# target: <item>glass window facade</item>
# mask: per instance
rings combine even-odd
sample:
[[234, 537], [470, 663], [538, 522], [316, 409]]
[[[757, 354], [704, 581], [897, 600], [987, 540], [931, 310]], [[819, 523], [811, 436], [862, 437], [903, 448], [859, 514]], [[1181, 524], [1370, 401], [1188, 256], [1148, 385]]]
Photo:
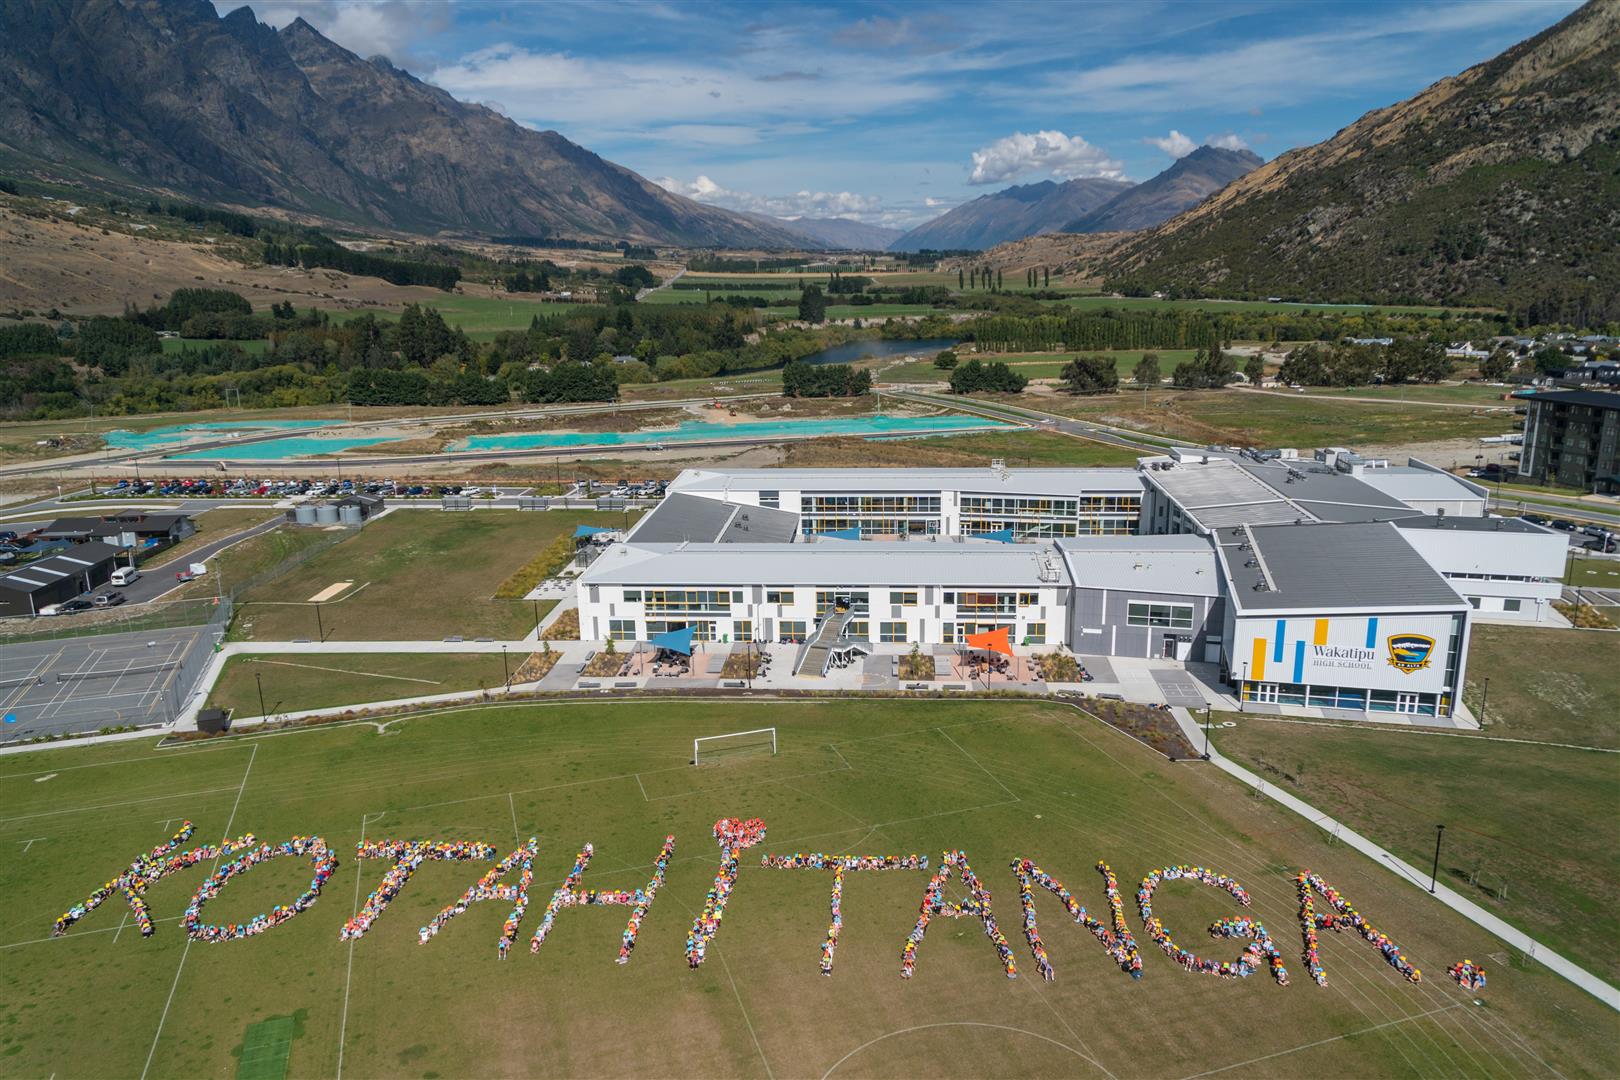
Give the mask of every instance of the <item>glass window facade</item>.
[[908, 640], [906, 622], [885, 621], [880, 624], [880, 642], [903, 643]]
[[802, 620], [784, 620], [778, 623], [778, 636], [780, 642], [796, 644], [806, 640], [806, 622]]
[[734, 594], [739, 602], [741, 593], [735, 594], [728, 590], [691, 589], [662, 589], [645, 591], [646, 610], [649, 614], [685, 612], [723, 614], [729, 614]]
[[1127, 621], [1129, 626], [1191, 630], [1193, 626], [1193, 609], [1192, 605], [1164, 604], [1132, 601], [1128, 604]]
[[964, 535], [980, 535], [1010, 529], [1017, 540], [1073, 537], [1085, 535], [1129, 535], [1138, 532], [1141, 509], [1141, 495], [1132, 494], [1062, 497], [973, 494], [964, 493], [961, 497], [961, 530]]
[[609, 619], [608, 636], [611, 640], [623, 641], [636, 639], [635, 626], [635, 621], [631, 619]]

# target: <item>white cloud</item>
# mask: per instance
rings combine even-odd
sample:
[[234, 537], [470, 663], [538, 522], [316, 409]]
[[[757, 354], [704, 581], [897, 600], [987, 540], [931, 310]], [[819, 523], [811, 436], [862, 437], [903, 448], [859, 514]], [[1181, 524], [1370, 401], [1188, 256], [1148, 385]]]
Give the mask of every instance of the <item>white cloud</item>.
[[1060, 131], [1050, 130], [1032, 133], [1016, 132], [972, 153], [972, 168], [968, 182], [976, 186], [1005, 182], [1032, 171], [1045, 170], [1058, 180], [1085, 177], [1124, 178], [1124, 166], [1078, 135], [1069, 136]]
[[690, 181], [684, 181], [668, 176], [655, 178], [653, 182], [671, 192], [711, 205], [782, 218], [814, 217], [841, 217], [880, 223], [884, 214], [880, 197], [849, 192], [827, 192], [803, 190], [788, 195], [770, 196], [727, 189], [703, 173]]
[[1162, 138], [1154, 137], [1147, 137], [1144, 141], [1159, 148], [1163, 152], [1176, 159], [1182, 158], [1197, 148], [1198, 144], [1175, 129], [1171, 129], [1168, 135]]
[[1241, 137], [1233, 133], [1226, 133], [1221, 135], [1211, 136], [1205, 140], [1206, 144], [1213, 147], [1235, 151], [1249, 149], [1248, 143]]
[[949, 205], [950, 200], [929, 196], [924, 197], [924, 205], [928, 208], [934, 208]]
[[[255, 12], [260, 21], [272, 26], [282, 27], [301, 17], [332, 41], [364, 57], [381, 54], [404, 66], [423, 62], [416, 52], [417, 45], [427, 43], [448, 28], [453, 14], [451, 5], [432, 0], [273, 0]], [[215, 6], [237, 7], [237, 3], [220, 0]]]

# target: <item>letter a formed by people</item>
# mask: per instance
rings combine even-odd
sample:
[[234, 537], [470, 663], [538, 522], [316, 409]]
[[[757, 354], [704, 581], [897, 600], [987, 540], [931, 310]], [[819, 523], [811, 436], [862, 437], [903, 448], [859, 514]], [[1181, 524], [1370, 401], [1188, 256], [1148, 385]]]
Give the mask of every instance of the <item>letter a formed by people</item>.
[[[1345, 896], [1320, 876], [1307, 869], [1302, 869], [1296, 876], [1300, 902], [1300, 916], [1304, 947], [1304, 957], [1313, 979], [1321, 986], [1327, 986], [1327, 975], [1319, 956], [1317, 931], [1352, 928], [1365, 940], [1379, 950], [1386, 961], [1406, 978], [1415, 983], [1422, 981], [1421, 971], [1410, 963], [1398, 944], [1366, 921]], [[1321, 896], [1333, 910], [1327, 914], [1316, 914], [1313, 899], [1313, 893]]]
[[[444, 908], [419, 931], [419, 942], [425, 944], [437, 934], [444, 924], [476, 903], [489, 900], [511, 901], [514, 906], [504, 923], [497, 945], [499, 958], [506, 959], [527, 907], [529, 890], [533, 877], [533, 863], [538, 847], [538, 837], [531, 837], [527, 843], [520, 846], [485, 874], [456, 901]], [[497, 884], [500, 880], [514, 870], [519, 874], [515, 884]]]
[[594, 854], [594, 847], [588, 842], [576, 857], [574, 865], [547, 905], [540, 924], [531, 940], [531, 953], [537, 953], [554, 926], [557, 914], [565, 908], [584, 905], [615, 905], [632, 907], [631, 914], [621, 940], [617, 963], [626, 964], [634, 948], [641, 924], [663, 884], [673, 854], [675, 837], [668, 835], [654, 864], [654, 876], [644, 888], [633, 890], [579, 890], [579, 885]]
[[357, 842], [355, 859], [394, 859], [394, 864], [353, 915], [340, 930], [340, 938], [346, 940], [357, 939], [365, 934], [393, 900], [397, 897], [422, 863], [428, 860], [488, 860], [494, 858], [495, 852], [493, 845], [476, 842], [438, 842], [423, 840]]
[[58, 917], [53, 927], [52, 936], [61, 936], [73, 924], [97, 908], [116, 891], [123, 892], [142, 936], [151, 936], [156, 929], [144, 899], [145, 891], [168, 875], [206, 861], [219, 859], [251, 847], [257, 842], [252, 833], [232, 840], [226, 839], [217, 845], [206, 845], [183, 852], [176, 851], [194, 832], [194, 824], [187, 819], [171, 838], [151, 851], [136, 857], [126, 869]]
[[[1017, 972], [1010, 945], [996, 923], [990, 894], [973, 872], [964, 852], [955, 850], [944, 853], [940, 866], [926, 886], [917, 921], [903, 948], [901, 977], [911, 979], [915, 968], [917, 951], [931, 919], [935, 916], [954, 918], [972, 916], [981, 920], [986, 935], [995, 946], [999, 959], [1008, 978], [1017, 978]], [[946, 901], [943, 887], [954, 871], [960, 879], [962, 887], [969, 895], [965, 901]]]
[[763, 841], [766, 835], [766, 824], [760, 819], [727, 818], [716, 821], [713, 832], [720, 847], [720, 866], [713, 884], [705, 898], [704, 904], [687, 936], [686, 953], [689, 966], [695, 968], [703, 964], [709, 944], [717, 933], [729, 896], [735, 885], [739, 870], [738, 853]]
[[1011, 864], [1018, 882], [1024, 920], [1025, 935], [1040, 972], [1047, 981], [1055, 979], [1055, 971], [1039, 934], [1033, 892], [1035, 888], [1044, 889], [1057, 897], [1075, 923], [1083, 925], [1100, 941], [1110, 957], [1128, 974], [1135, 978], [1141, 978], [1142, 963], [1136, 944], [1125, 920], [1122, 899], [1114, 873], [1106, 863], [1099, 861], [1095, 867], [1103, 877], [1110, 910], [1112, 929], [1093, 918], [1066, 887], [1028, 859], [1018, 859]]

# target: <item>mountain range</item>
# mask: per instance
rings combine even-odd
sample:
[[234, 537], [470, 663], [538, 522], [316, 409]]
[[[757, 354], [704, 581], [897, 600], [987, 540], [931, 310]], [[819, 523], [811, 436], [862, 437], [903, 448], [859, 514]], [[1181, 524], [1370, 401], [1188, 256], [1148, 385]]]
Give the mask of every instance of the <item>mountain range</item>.
[[882, 251], [902, 235], [902, 230], [868, 224], [850, 218], [779, 218], [760, 215], [747, 215], [779, 227], [784, 228], [801, 238], [800, 242], [809, 248], [825, 250]]
[[1620, 1], [1592, 0], [1558, 23], [1490, 60], [1436, 83], [1408, 100], [1369, 113], [1323, 142], [1283, 154], [1157, 228], [1128, 237], [1093, 265], [1115, 289], [1234, 296], [1288, 295], [1297, 297], [1496, 305], [1526, 311], [1534, 321], [1604, 322], [1620, 315]]
[[1132, 186], [1128, 181], [1098, 178], [1079, 178], [1059, 183], [1050, 181], [1014, 186], [973, 200], [905, 233], [889, 246], [889, 250], [899, 252], [987, 249], [1000, 243], [1042, 233], [1058, 231], [1063, 225], [1095, 210]]
[[366, 60], [330, 41], [300, 17], [279, 31], [260, 23], [246, 6], [220, 17], [209, 0], [3, 0], [4, 34], [0, 36], [0, 163], [123, 190], [161, 191], [250, 208], [274, 207], [306, 216], [421, 233], [452, 232], [615, 239], [686, 246], [793, 248], [804, 244], [797, 229], [686, 200], [552, 132], [535, 132], [484, 106], [462, 102], [378, 57]]
[[1063, 226], [1059, 231], [1071, 233], [1094, 233], [1138, 230], [1155, 226], [1198, 204], [1210, 195], [1262, 165], [1264, 160], [1247, 149], [1232, 150], [1205, 144], [1183, 156], [1167, 169], [1147, 181], [1130, 188], [1088, 214]]

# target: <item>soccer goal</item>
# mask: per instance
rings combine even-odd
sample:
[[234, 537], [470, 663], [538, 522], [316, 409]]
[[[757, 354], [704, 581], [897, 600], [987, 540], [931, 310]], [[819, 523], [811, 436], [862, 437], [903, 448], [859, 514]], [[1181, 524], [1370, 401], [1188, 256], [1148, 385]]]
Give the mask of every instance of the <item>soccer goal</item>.
[[772, 755], [777, 754], [777, 743], [776, 728], [771, 727], [747, 731], [695, 738], [693, 749], [693, 765], [709, 763], [723, 756], [730, 756], [740, 753], [767, 752]]

